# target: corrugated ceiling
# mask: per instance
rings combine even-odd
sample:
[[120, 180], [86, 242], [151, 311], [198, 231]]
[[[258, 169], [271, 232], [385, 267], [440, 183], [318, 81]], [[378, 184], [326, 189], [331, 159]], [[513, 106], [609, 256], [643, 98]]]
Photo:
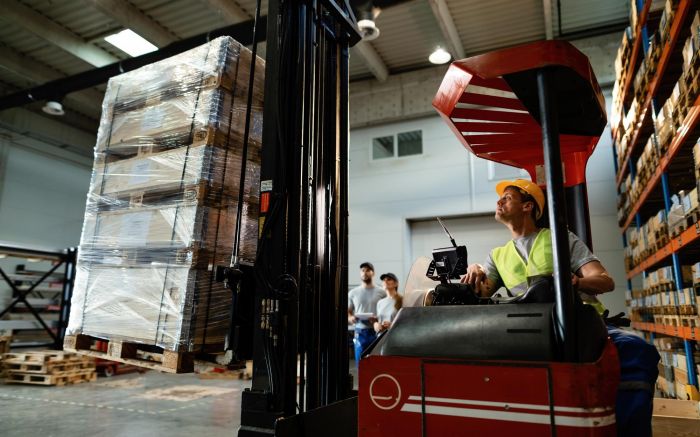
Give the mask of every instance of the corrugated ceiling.
[[[103, 41], [103, 37], [123, 28], [117, 19], [91, 5], [89, 0], [0, 0], [0, 48], [23, 58], [25, 62], [37, 64], [39, 70], [66, 76], [93, 69], [92, 65], [54, 44], [30, 32], [22, 21], [3, 19], [2, 8], [14, 5], [24, 6], [45, 19], [50, 20], [94, 48], [121, 59], [128, 57], [124, 53]], [[541, 39], [545, 37], [543, 0], [445, 0], [467, 56], [491, 50]], [[382, 35], [370, 44], [390, 74], [411, 69], [428, 66], [427, 56], [438, 46], [445, 46], [445, 39], [428, 0], [412, 0], [383, 10], [376, 21]], [[212, 7], [214, 0], [120, 0], [157, 23], [176, 39], [180, 39], [207, 32], [233, 23], [227, 21], [224, 14]], [[551, 0], [554, 10], [552, 17], [556, 35], [558, 27], [557, 4], [561, 5], [562, 31], [569, 32], [625, 21], [628, 14], [627, 0], [590, 0], [583, 2], [576, 0]], [[18, 70], [0, 57], [0, 83], [5, 90], [22, 89], [35, 84], [30, 75]], [[351, 80], [372, 77], [367, 61], [354, 52], [350, 60]], [[255, 12], [255, 0], [229, 0], [229, 3], [239, 7], [252, 18]], [[262, 14], [266, 16], [267, 4], [267, 0], [262, 3]], [[91, 114], [96, 121], [100, 114]]]

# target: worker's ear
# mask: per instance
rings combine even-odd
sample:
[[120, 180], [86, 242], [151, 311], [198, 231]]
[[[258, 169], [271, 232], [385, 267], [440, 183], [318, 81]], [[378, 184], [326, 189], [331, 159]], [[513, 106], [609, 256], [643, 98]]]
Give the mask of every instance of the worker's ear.
[[528, 201], [523, 204], [523, 209], [525, 212], [530, 213], [533, 211], [534, 207], [534, 202], [530, 201]]

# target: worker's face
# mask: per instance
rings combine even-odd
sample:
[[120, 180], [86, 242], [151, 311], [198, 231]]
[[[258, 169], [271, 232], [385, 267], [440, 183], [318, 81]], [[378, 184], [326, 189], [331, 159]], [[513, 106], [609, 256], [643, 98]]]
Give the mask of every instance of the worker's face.
[[398, 286], [398, 282], [393, 279], [389, 278], [385, 278], [383, 281], [383, 287], [385, 291], [396, 290]]
[[523, 196], [518, 190], [511, 188], [506, 188], [497, 202], [495, 217], [498, 221], [505, 223], [510, 222], [515, 219], [524, 216], [529, 216], [534, 205], [530, 201], [526, 202], [522, 202]]
[[370, 283], [372, 280], [374, 275], [374, 271], [371, 269], [366, 267], [362, 267], [364, 268], [361, 268], [361, 280], [365, 283]]

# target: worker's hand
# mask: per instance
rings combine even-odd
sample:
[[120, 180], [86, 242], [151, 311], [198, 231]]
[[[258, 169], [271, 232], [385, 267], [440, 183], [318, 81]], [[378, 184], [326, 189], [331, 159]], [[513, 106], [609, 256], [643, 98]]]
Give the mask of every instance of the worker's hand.
[[572, 274], [572, 287], [573, 291], [578, 291], [579, 283], [580, 278], [575, 274]]
[[388, 329], [391, 325], [391, 322], [389, 321], [384, 321], [382, 324], [382, 328], [384, 329]]
[[382, 331], [382, 326], [379, 322], [375, 322], [373, 325], [375, 332], [378, 333]]
[[479, 264], [473, 264], [468, 267], [466, 275], [461, 278], [460, 282], [463, 283], [469, 284], [476, 290], [480, 289], [478, 286], [486, 280], [486, 272], [484, 268]]
[[357, 322], [357, 318], [353, 315], [349, 315], [348, 318], [349, 325], [350, 324], [355, 324]]

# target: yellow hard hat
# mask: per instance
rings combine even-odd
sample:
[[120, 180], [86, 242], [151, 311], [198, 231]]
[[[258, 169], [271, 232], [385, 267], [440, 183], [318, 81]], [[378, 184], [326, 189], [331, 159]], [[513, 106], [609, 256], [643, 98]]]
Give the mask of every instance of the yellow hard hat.
[[539, 219], [543, 212], [545, 201], [545, 197], [541, 188], [536, 184], [530, 181], [522, 179], [518, 179], [510, 181], [502, 181], [497, 184], [496, 191], [500, 197], [508, 186], [512, 186], [516, 187], [524, 191], [533, 197], [538, 207], [537, 219]]

